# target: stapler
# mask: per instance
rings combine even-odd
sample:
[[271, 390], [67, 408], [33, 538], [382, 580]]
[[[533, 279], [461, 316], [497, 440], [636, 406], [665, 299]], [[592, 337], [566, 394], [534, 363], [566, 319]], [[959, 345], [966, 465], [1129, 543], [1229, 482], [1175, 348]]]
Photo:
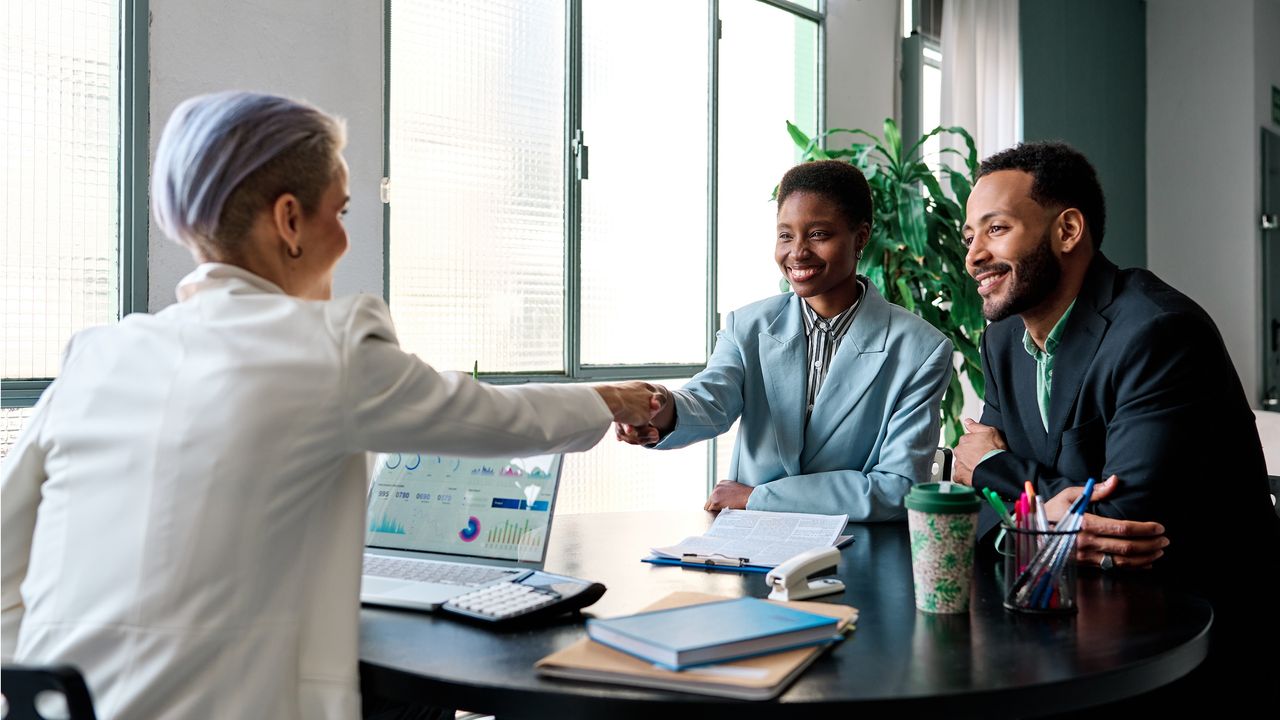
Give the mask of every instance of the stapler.
[[809, 550], [794, 557], [771, 570], [766, 576], [766, 582], [772, 589], [768, 599], [785, 601], [803, 599], [845, 591], [845, 586], [842, 581], [832, 577], [812, 578], [817, 574], [837, 566], [841, 554], [836, 546]]

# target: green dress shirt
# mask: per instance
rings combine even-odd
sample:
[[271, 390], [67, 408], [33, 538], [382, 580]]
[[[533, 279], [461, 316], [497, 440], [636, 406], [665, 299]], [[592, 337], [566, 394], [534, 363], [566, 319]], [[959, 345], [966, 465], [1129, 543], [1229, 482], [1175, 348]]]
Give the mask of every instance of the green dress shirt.
[[[1049, 410], [1055, 355], [1067, 322], [1075, 303], [1074, 299], [1047, 336], [1043, 351], [1037, 346], [1028, 331], [1024, 331], [1023, 343], [1027, 353], [1036, 361], [1036, 385], [1037, 399], [1043, 426], [1047, 432]], [[1003, 451], [999, 449], [993, 449], [984, 455], [979, 463]]]
[[1074, 299], [1047, 336], [1043, 350], [1036, 346], [1028, 331], [1024, 331], [1023, 344], [1028, 354], [1036, 361], [1037, 371], [1036, 384], [1037, 398], [1043, 425], [1048, 431], [1048, 417], [1055, 355], [1068, 318], [1074, 306]]

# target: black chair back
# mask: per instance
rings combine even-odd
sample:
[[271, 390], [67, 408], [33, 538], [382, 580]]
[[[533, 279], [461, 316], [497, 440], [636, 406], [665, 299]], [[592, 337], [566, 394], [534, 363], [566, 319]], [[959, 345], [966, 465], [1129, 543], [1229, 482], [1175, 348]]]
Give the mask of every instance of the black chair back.
[[936, 450], [931, 469], [929, 482], [951, 482], [952, 477], [953, 455], [951, 448], [939, 447]]
[[70, 666], [36, 667], [32, 666], [4, 666], [0, 671], [0, 689], [8, 703], [8, 708], [2, 720], [47, 720], [37, 709], [37, 699], [42, 693], [51, 692], [65, 696], [66, 716], [69, 720], [96, 720], [90, 693], [79, 671]]

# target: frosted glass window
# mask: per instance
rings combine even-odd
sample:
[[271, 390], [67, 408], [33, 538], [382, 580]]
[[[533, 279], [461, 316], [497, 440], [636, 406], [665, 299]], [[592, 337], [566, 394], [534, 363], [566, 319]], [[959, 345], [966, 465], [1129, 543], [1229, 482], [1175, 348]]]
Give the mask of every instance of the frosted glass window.
[[0, 408], [0, 460], [5, 458], [16, 441], [19, 434], [32, 412], [32, 408], [22, 407], [24, 408]]
[[785, 171], [800, 161], [800, 153], [787, 132], [785, 122], [791, 120], [809, 135], [816, 133], [818, 97], [817, 72], [817, 23], [752, 0], [722, 0], [719, 7], [722, 24], [720, 47], [718, 164], [718, 309], [722, 316], [731, 310], [779, 292], [780, 273], [773, 260], [776, 208], [769, 198]]
[[[556, 512], [560, 514], [657, 510], [702, 509], [707, 495], [707, 467], [710, 442], [702, 442], [677, 450], [654, 450], [617, 442], [611, 429], [604, 439], [589, 452], [567, 454]], [[685, 384], [687, 378], [649, 381], [675, 388]]]
[[[708, 11], [705, 1], [665, 0], [643, 3], [619, 3], [614, 0], [587, 0], [583, 6], [583, 127], [589, 151], [589, 178], [582, 183], [582, 364], [702, 363], [706, 360]], [[655, 51], [655, 38], [661, 38], [661, 51]]]
[[0, 12], [0, 82], [5, 87], [0, 112], [0, 191], [5, 201], [0, 223], [3, 261], [0, 266], [0, 343], [3, 347], [0, 376], [11, 379], [50, 378], [56, 374], [62, 349], [73, 332], [117, 319], [118, 246], [117, 181], [118, 177], [119, 19], [117, 2], [109, 0], [54, 0], [37, 2], [8, 2]]
[[402, 346], [440, 369], [470, 370], [477, 361], [481, 372], [563, 372], [565, 128], [564, 3], [551, 0], [514, 0], [461, 3], [444, 0], [395, 0], [391, 3], [389, 140], [391, 185], [389, 271], [390, 303]]

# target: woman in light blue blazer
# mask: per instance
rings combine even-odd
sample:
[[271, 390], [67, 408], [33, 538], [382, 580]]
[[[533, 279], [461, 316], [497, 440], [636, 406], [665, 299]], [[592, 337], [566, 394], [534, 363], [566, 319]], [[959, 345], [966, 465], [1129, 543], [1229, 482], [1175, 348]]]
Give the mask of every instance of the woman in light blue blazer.
[[678, 448], [719, 435], [741, 419], [727, 480], [721, 481], [708, 499], [706, 510], [740, 509], [847, 514], [852, 521], [885, 521], [905, 518], [904, 498], [912, 484], [926, 481], [939, 435], [940, 402], [951, 374], [952, 344], [942, 333], [912, 313], [887, 301], [855, 267], [870, 236], [872, 209], [870, 187], [854, 166], [834, 160], [798, 165], [785, 175], [778, 189], [778, 230], [774, 257], [793, 292], [759, 301], [728, 314], [707, 367], [680, 390], [666, 390], [669, 401], [649, 426], [617, 426], [619, 440], [661, 449]]

